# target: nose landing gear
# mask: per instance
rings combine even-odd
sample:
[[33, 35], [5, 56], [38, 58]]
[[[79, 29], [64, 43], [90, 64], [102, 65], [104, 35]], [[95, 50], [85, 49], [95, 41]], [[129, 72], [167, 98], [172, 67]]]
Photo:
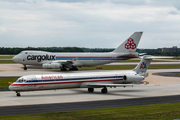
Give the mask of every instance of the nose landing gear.
[[16, 94], [18, 97], [21, 96], [20, 92], [16, 91]]
[[24, 66], [24, 70], [27, 70], [27, 68], [25, 64]]

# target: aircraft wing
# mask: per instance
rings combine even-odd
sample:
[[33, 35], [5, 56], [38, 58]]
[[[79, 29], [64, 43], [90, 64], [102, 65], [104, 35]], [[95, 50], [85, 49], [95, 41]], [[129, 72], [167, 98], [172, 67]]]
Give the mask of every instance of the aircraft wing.
[[141, 85], [139, 84], [110, 84], [96, 83], [90, 83], [86, 85], [89, 85], [87, 86], [98, 87], [129, 87], [127, 86], [132, 87], [135, 85]]

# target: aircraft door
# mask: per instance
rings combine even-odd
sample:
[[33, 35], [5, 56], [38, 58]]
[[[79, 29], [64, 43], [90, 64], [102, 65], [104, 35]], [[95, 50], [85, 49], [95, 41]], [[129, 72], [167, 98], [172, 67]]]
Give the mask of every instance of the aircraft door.
[[23, 64], [25, 64], [26, 66], [27, 62], [27, 55], [28, 53], [27, 52], [23, 52], [22, 55], [22, 60]]
[[35, 90], [36, 89], [36, 85], [32, 85], [35, 83], [38, 83], [38, 81], [36, 77], [34, 76], [32, 76], [27, 79], [29, 79], [28, 88], [30, 90]]

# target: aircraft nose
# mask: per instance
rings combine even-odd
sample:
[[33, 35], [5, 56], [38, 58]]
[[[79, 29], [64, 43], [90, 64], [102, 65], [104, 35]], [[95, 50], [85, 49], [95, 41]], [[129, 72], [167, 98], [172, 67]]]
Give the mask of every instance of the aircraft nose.
[[11, 59], [15, 62], [18, 62], [18, 58], [19, 57], [15, 56]]
[[13, 91], [14, 90], [14, 86], [11, 86], [10, 84], [9, 89], [9, 90]]

